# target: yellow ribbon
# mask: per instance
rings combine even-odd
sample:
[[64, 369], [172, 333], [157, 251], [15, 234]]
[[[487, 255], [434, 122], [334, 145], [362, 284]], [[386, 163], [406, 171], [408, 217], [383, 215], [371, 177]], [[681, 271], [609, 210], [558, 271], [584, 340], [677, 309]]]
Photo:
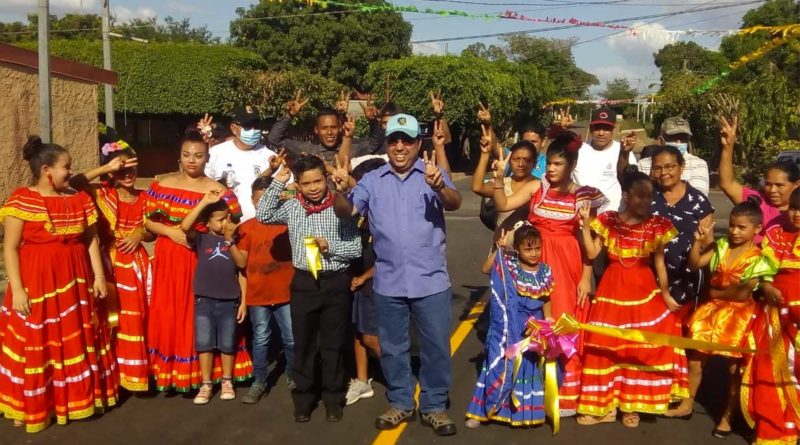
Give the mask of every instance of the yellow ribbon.
[[718, 351], [746, 353], [757, 353], [757, 350], [697, 340], [676, 336], [633, 329], [599, 326], [579, 322], [570, 315], [563, 314], [552, 328], [557, 335], [569, 334], [582, 330], [602, 335], [634, 342], [665, 346], [670, 346], [683, 349], [689, 349], [707, 351]]
[[543, 356], [545, 374], [544, 383], [544, 403], [545, 415], [552, 420], [553, 426], [553, 435], [558, 434], [560, 427], [559, 388], [557, 374], [557, 361], [551, 358], [545, 359]]
[[305, 249], [308, 266], [308, 268], [314, 278], [318, 280], [318, 273], [322, 266], [321, 256], [318, 244], [316, 242], [314, 237], [307, 236], [304, 240]]
[[[773, 377], [777, 386], [776, 390], [780, 393], [785, 393], [789, 400], [789, 403], [797, 416], [800, 416], [800, 404], [792, 377], [785, 348], [784, 348], [782, 332], [779, 315], [779, 309], [775, 307], [768, 307], [768, 316], [770, 328], [770, 352], [773, 362]], [[786, 402], [783, 397], [780, 397], [784, 410]]]

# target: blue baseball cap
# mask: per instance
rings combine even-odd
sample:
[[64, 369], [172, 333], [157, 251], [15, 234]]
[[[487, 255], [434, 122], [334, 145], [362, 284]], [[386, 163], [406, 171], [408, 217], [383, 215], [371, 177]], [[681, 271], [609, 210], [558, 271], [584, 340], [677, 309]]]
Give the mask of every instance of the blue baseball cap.
[[385, 134], [387, 137], [397, 132], [401, 132], [416, 140], [420, 133], [420, 129], [418, 121], [413, 116], [406, 114], [398, 114], [391, 117], [387, 122], [386, 130]]

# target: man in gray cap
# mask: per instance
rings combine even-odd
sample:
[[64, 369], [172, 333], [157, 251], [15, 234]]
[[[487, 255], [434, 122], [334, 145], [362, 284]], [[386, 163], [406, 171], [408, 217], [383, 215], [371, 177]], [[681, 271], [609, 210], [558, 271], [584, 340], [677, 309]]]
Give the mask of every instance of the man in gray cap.
[[[683, 155], [685, 162], [683, 173], [681, 179], [687, 182], [692, 186], [705, 195], [709, 194], [709, 175], [707, 162], [691, 153], [691, 141], [692, 133], [688, 121], [681, 117], [676, 116], [667, 118], [661, 125], [659, 140], [659, 145], [668, 145], [676, 147]], [[644, 157], [638, 161], [637, 166], [639, 170], [649, 175], [651, 172], [652, 158], [648, 157]]]

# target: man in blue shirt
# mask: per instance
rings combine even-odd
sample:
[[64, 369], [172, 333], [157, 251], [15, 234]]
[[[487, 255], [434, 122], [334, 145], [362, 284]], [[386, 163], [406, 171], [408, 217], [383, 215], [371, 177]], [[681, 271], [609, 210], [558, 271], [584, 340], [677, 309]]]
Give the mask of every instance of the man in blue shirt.
[[335, 205], [338, 217], [347, 218], [360, 214], [368, 217], [376, 259], [376, 270], [373, 285], [379, 332], [382, 370], [387, 381], [387, 395], [391, 408], [376, 420], [376, 427], [383, 430], [392, 429], [413, 418], [415, 410], [410, 356], [409, 315], [413, 316], [419, 332], [421, 357], [420, 381], [421, 388], [419, 409], [423, 424], [431, 426], [437, 435], [451, 435], [456, 433], [455, 424], [447, 417], [446, 406], [451, 380], [449, 336], [452, 294], [446, 259], [444, 210], [457, 210], [461, 204], [461, 197], [448, 175], [436, 165], [436, 159], [418, 158], [422, 140], [417, 120], [410, 115], [398, 114], [388, 119], [386, 131], [388, 164], [365, 175], [348, 196], [343, 193], [348, 191], [348, 172], [338, 169], [336, 176], [338, 194]]

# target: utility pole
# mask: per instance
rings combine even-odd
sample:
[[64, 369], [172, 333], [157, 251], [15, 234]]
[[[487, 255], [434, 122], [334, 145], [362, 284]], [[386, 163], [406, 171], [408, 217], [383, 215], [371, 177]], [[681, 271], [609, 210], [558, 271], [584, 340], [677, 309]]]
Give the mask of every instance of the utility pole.
[[39, 109], [40, 137], [44, 143], [52, 143], [51, 120], [51, 94], [50, 71], [49, 38], [49, 0], [38, 0], [38, 29], [39, 93]]
[[[109, 16], [109, 0], [103, 0], [102, 19], [102, 35], [103, 57], [103, 68], [110, 71], [112, 69], [111, 64], [111, 57], [110, 38], [109, 33], [110, 29]], [[115, 120], [113, 102], [113, 87], [109, 84], [104, 84], [105, 120], [106, 126], [115, 127]]]

